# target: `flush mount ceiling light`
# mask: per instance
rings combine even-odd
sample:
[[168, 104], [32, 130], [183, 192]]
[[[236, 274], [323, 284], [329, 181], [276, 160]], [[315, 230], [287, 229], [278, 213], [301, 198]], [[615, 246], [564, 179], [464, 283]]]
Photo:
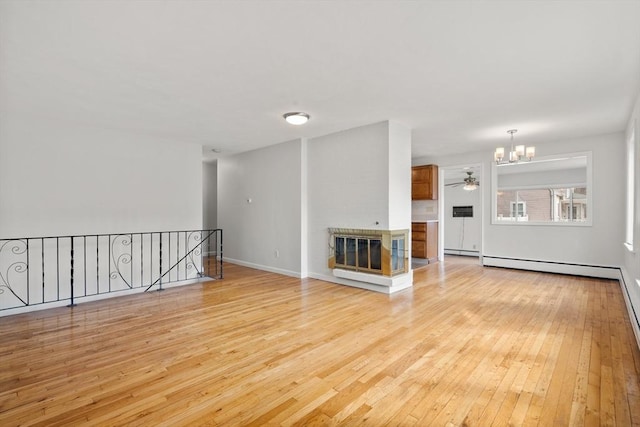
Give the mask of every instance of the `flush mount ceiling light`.
[[307, 113], [301, 112], [290, 112], [283, 115], [284, 119], [289, 123], [293, 125], [301, 125], [306, 123], [310, 118], [310, 117]]
[[[508, 163], [515, 163], [521, 161], [523, 157], [531, 161], [535, 154], [535, 147], [525, 147], [525, 145], [518, 145], [514, 147], [513, 142], [513, 134], [517, 132], [517, 129], [513, 129], [507, 131], [511, 136], [511, 149], [509, 153]], [[494, 155], [494, 159], [498, 164], [502, 163], [506, 163], [507, 161], [503, 162], [505, 155], [504, 147], [497, 147]]]

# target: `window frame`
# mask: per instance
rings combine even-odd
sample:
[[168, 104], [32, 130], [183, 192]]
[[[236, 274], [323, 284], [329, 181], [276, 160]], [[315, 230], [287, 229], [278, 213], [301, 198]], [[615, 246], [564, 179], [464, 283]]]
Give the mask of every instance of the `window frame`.
[[640, 172], [638, 166], [637, 154], [640, 153], [639, 148], [636, 121], [634, 118], [632, 125], [629, 130], [630, 135], [626, 139], [625, 145], [627, 158], [626, 195], [625, 210], [625, 236], [623, 244], [628, 251], [632, 253], [636, 253], [638, 230], [639, 226], [636, 218], [638, 193], [638, 186], [635, 181]]
[[[517, 200], [515, 201], [510, 201], [510, 210], [511, 218], [523, 218], [527, 217], [526, 210], [526, 201], [523, 201]], [[522, 206], [522, 215], [518, 215], [520, 211], [521, 210], [515, 206]]]
[[[593, 206], [593, 185], [592, 178], [593, 170], [592, 151], [586, 151], [584, 152], [561, 153], [537, 158], [535, 161], [552, 161], [572, 158], [573, 157], [585, 157], [587, 165], [586, 178], [586, 183], [582, 182], [567, 182], [556, 184], [536, 184], [511, 187], [498, 188], [498, 169], [500, 166], [493, 162], [491, 171], [492, 179], [491, 190], [492, 208], [491, 225], [518, 226], [531, 226], [572, 227], [589, 227], [593, 226], [594, 211]], [[587, 208], [587, 218], [583, 221], [506, 221], [498, 217], [498, 192], [503, 190], [508, 191], [547, 188], [554, 188], [567, 188], [571, 187], [576, 188], [585, 187], [587, 190], [586, 200]]]

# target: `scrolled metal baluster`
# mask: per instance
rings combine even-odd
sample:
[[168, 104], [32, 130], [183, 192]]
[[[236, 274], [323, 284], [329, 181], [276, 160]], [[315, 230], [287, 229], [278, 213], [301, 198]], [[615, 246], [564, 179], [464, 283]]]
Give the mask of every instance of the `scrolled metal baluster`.
[[[28, 258], [27, 262], [19, 260], [8, 263], [5, 270], [4, 266], [0, 266], [0, 294], [4, 294], [6, 289], [25, 306], [29, 305], [28, 300], [20, 296], [12, 284], [11, 279], [11, 273], [15, 273], [19, 274], [26, 273], [28, 277]], [[0, 261], [9, 256], [19, 256], [27, 252], [27, 243], [22, 239], [18, 239], [16, 240], [7, 240], [0, 248]]]
[[185, 249], [188, 254], [189, 261], [187, 263], [186, 268], [187, 270], [194, 269], [196, 270], [196, 277], [202, 277], [203, 275], [202, 273], [195, 263], [194, 259], [194, 255], [199, 256], [201, 253], [201, 249], [202, 231], [194, 231], [190, 233], [189, 232], [188, 241], [191, 241], [192, 237], [197, 244], [195, 250], [189, 250], [188, 244]]
[[111, 239], [110, 250], [110, 254], [115, 270], [110, 273], [110, 278], [114, 280], [120, 277], [127, 287], [132, 288], [132, 285], [124, 277], [121, 270], [121, 264], [130, 264], [132, 260], [132, 256], [131, 253], [121, 253], [116, 258], [116, 249], [115, 244], [119, 242], [124, 247], [129, 247], [131, 248], [132, 240], [130, 236], [120, 234], [115, 236], [115, 238]]

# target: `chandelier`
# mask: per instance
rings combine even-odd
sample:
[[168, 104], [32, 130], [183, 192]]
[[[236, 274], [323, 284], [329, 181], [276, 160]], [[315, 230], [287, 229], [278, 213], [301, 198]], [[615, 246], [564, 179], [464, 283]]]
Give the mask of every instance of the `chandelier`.
[[511, 136], [511, 147], [508, 159], [505, 159], [505, 152], [504, 147], [500, 147], [496, 148], [494, 155], [494, 159], [498, 164], [505, 163], [515, 163], [521, 161], [524, 157], [530, 162], [535, 155], [535, 147], [525, 147], [525, 145], [518, 145], [514, 146], [513, 138], [513, 134], [517, 132], [517, 129], [512, 129], [507, 131]]

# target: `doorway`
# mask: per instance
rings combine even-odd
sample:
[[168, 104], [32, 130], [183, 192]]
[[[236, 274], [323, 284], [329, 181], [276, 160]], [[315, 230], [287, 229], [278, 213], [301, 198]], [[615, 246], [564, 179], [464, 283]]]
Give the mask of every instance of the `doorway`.
[[481, 163], [441, 167], [440, 186], [440, 201], [439, 212], [441, 231], [439, 246], [441, 250], [440, 259], [462, 262], [480, 263], [480, 256], [482, 252], [483, 207], [483, 195], [487, 188]]

